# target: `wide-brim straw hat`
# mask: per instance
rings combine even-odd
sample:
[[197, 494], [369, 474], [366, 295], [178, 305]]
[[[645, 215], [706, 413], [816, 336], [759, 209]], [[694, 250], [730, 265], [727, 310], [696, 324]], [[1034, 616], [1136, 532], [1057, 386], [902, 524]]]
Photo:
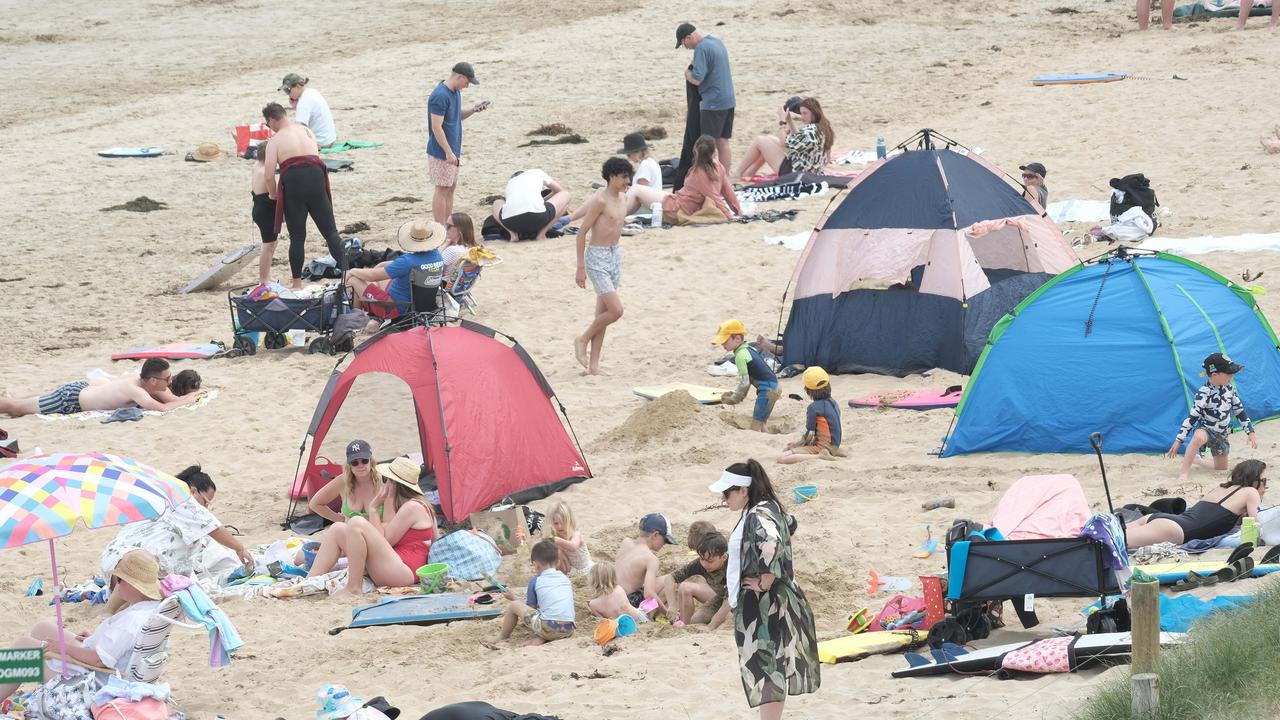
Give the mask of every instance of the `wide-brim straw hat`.
[[154, 555], [144, 550], [134, 550], [123, 555], [110, 574], [120, 581], [127, 583], [147, 598], [154, 600], [159, 600], [163, 597], [159, 581], [160, 568], [157, 560]]
[[419, 252], [432, 249], [442, 244], [445, 238], [445, 229], [440, 223], [433, 221], [409, 221], [400, 227], [397, 237], [398, 243], [405, 252]]
[[385, 480], [396, 482], [409, 488], [422, 495], [422, 490], [418, 482], [422, 466], [406, 457], [402, 456], [396, 458], [390, 462], [378, 465], [377, 468]]
[[207, 142], [198, 145], [195, 151], [190, 154], [190, 159], [197, 162], [207, 162], [225, 159], [228, 155], [218, 147], [215, 143]]

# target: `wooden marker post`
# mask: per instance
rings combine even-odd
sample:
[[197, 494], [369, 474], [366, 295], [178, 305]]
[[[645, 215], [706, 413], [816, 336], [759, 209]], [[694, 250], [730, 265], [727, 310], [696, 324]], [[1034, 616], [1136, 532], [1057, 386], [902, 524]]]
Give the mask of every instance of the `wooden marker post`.
[[1160, 624], [1159, 601], [1160, 593], [1158, 581], [1132, 582], [1129, 599], [1132, 622], [1132, 670], [1131, 681], [1132, 699], [1131, 708], [1135, 717], [1143, 718], [1152, 717], [1158, 705], [1158, 677], [1157, 673], [1160, 649]]

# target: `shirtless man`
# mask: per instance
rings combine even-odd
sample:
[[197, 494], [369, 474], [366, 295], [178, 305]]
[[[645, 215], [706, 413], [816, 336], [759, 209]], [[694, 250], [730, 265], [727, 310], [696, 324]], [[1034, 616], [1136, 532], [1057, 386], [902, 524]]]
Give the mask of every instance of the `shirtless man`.
[[266, 283], [271, 281], [270, 271], [278, 237], [278, 230], [275, 225], [276, 202], [268, 195], [267, 176], [265, 160], [267, 144], [264, 142], [258, 146], [251, 176], [251, 194], [253, 202], [251, 216], [260, 233], [262, 242], [259, 265], [260, 283]]
[[632, 165], [624, 158], [612, 157], [603, 164], [602, 175], [607, 187], [599, 189], [591, 200], [577, 237], [577, 267], [575, 279], [579, 288], [584, 288], [589, 275], [597, 296], [594, 319], [583, 334], [574, 341], [575, 358], [592, 375], [600, 374], [600, 357], [607, 327], [622, 317], [623, 307], [617, 292], [621, 273], [621, 249], [619, 243], [627, 211], [628, 201], [626, 196], [633, 173]]
[[659, 577], [658, 573], [659, 563], [656, 553], [668, 544], [679, 544], [672, 534], [670, 524], [662, 514], [650, 513], [640, 519], [640, 535], [636, 538], [625, 538], [615, 558], [615, 567], [618, 584], [626, 591], [628, 600], [632, 606], [637, 607], [646, 599], [656, 599], [661, 604]]
[[15, 417], [33, 414], [57, 415], [99, 410], [112, 411], [127, 407], [138, 407], [144, 410], [166, 411], [196, 402], [207, 391], [196, 390], [179, 397], [170, 392], [169, 383], [172, 375], [168, 361], [160, 358], [150, 358], [145, 361], [139, 376], [126, 376], [115, 378], [96, 378], [64, 384], [46, 395], [18, 398], [0, 397], [0, 413]]
[[[283, 107], [277, 103], [271, 103], [263, 108], [264, 120], [274, 134], [266, 145], [265, 177], [268, 196], [276, 202], [274, 229], [278, 234], [283, 219], [290, 235], [289, 258], [293, 289], [301, 289], [305, 255], [306, 220], [309, 215], [325, 239], [329, 250], [340, 271], [345, 271], [344, 249], [334, 218], [327, 170], [319, 156], [319, 147], [311, 130], [288, 119]], [[269, 268], [274, 246], [270, 251], [264, 250], [264, 266]], [[280, 175], [278, 184], [273, 170], [278, 164]]]

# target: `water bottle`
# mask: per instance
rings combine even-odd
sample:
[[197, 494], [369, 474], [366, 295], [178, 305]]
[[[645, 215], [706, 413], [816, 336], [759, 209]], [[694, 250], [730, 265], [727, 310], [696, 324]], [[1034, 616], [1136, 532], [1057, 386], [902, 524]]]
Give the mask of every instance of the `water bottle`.
[[651, 211], [650, 228], [661, 228], [663, 224], [663, 210], [661, 201], [655, 201], [650, 208]]
[[876, 155], [877, 159], [885, 159], [887, 156], [887, 149], [885, 141], [883, 137], [877, 137], [876, 148]]
[[1258, 540], [1258, 529], [1256, 523], [1256, 519], [1252, 517], [1245, 517], [1242, 521], [1240, 540], [1241, 545], [1248, 543], [1257, 546]]

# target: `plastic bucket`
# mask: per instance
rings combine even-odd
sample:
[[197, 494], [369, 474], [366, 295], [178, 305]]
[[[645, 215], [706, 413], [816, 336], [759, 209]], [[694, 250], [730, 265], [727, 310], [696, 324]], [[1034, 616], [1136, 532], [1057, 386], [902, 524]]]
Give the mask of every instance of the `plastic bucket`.
[[425, 594], [433, 593], [442, 588], [449, 568], [448, 564], [444, 563], [432, 563], [421, 567], [416, 571], [421, 592]]
[[796, 504], [802, 504], [816, 499], [818, 492], [818, 487], [814, 485], [796, 486], [793, 491]]
[[304, 560], [304, 566], [308, 571], [312, 566], [321, 543], [317, 541], [310, 541], [303, 544], [302, 549]]
[[632, 635], [637, 631], [636, 620], [629, 615], [623, 614], [616, 619], [617, 626], [616, 633], [618, 637], [624, 637]]

